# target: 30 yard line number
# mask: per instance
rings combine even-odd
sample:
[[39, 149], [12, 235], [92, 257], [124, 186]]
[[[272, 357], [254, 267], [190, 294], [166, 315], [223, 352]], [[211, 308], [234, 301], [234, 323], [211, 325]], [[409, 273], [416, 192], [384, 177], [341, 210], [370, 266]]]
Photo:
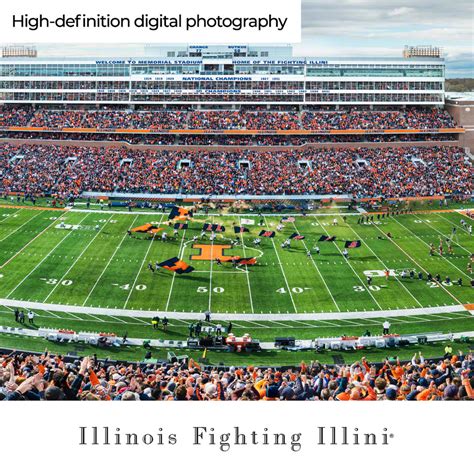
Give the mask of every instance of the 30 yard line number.
[[[58, 279], [52, 278], [39, 278], [47, 284], [50, 285], [54, 285], [58, 284]], [[73, 280], [69, 280], [65, 279], [67, 280], [63, 280], [59, 283], [63, 286], [69, 286], [73, 284]]]

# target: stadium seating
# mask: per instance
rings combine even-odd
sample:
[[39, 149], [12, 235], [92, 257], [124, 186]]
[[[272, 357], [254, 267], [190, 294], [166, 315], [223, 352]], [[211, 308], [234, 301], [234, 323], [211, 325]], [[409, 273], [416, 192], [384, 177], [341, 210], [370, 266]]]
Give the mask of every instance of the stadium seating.
[[240, 367], [204, 368], [193, 360], [178, 360], [174, 362], [132, 364], [117, 362], [97, 363], [94, 358], [85, 357], [81, 360], [23, 354], [0, 355], [0, 400], [191, 400], [202, 401], [225, 400], [315, 400], [320, 401], [337, 400], [341, 401], [354, 400], [474, 400], [474, 356], [460, 354], [429, 361], [417, 353], [410, 362], [403, 363], [396, 359], [387, 358], [381, 364], [371, 364], [364, 358], [350, 365], [326, 366], [316, 361], [307, 366], [303, 363], [297, 368]]
[[338, 111], [306, 111], [302, 113], [283, 111], [247, 111], [243, 110], [221, 111], [167, 111], [93, 110], [61, 110], [3, 107], [0, 111], [0, 127], [17, 126], [43, 127], [53, 129], [70, 128], [119, 129], [148, 129], [155, 130], [188, 129], [230, 130], [235, 129], [260, 130], [310, 130], [321, 131], [336, 130], [411, 129], [424, 130], [456, 127], [455, 123], [447, 112], [439, 109], [410, 108], [388, 111], [381, 111], [350, 109]]
[[[384, 196], [388, 197], [427, 196], [445, 194], [471, 194], [473, 190], [473, 165], [460, 147], [434, 147], [322, 149], [275, 151], [260, 151], [245, 149], [238, 151], [207, 151], [133, 150], [124, 148], [17, 144], [0, 143], [0, 193], [7, 194], [13, 192], [24, 192], [28, 194], [56, 194], [63, 198], [79, 196], [83, 191], [145, 193], [241, 194], [259, 195], [350, 194], [356, 197]], [[242, 160], [248, 162], [248, 168], [239, 167]], [[184, 161], [190, 166], [180, 166]]]

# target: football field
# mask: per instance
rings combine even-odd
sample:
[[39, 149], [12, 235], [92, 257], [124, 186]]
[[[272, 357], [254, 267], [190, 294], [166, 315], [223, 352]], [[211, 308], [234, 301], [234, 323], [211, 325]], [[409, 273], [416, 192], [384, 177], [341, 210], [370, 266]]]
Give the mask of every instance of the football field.
[[[201, 313], [208, 309], [213, 313], [256, 314], [292, 314], [358, 312], [466, 305], [474, 303], [474, 289], [469, 285], [473, 275], [468, 272], [467, 265], [474, 250], [474, 238], [460, 224], [461, 219], [473, 221], [458, 212], [400, 215], [377, 220], [372, 223], [357, 224], [358, 216], [326, 216], [311, 215], [296, 217], [294, 222], [285, 222], [282, 231], [275, 230], [282, 217], [196, 216], [175, 239], [166, 215], [91, 211], [85, 212], [3, 208], [0, 213], [0, 297], [4, 299], [62, 305], [125, 310]], [[179, 275], [163, 269], [153, 272], [147, 266], [177, 256], [196, 269], [192, 273]], [[128, 236], [126, 230], [147, 223], [157, 224], [171, 237], [163, 243], [160, 237]], [[257, 265], [234, 268], [230, 262], [213, 263], [211, 256], [257, 257]], [[208, 232], [202, 239], [200, 235], [204, 222], [225, 225], [226, 231], [219, 233], [213, 243]], [[249, 229], [239, 244], [231, 245], [235, 235], [233, 227], [242, 225]], [[262, 237], [260, 246], [252, 243], [261, 230], [276, 231], [275, 238]], [[291, 240], [291, 248], [281, 248], [281, 243], [295, 232], [305, 236], [305, 240]], [[349, 248], [349, 258], [343, 257], [344, 242], [361, 240], [361, 248]], [[425, 280], [427, 272], [452, 280], [439, 284]], [[337, 239], [332, 242], [318, 242], [323, 234]], [[415, 272], [415, 278], [401, 277], [402, 270]], [[452, 239], [453, 255], [448, 253], [446, 239]], [[438, 255], [439, 240], [443, 240], [443, 255]], [[429, 244], [434, 243], [436, 251], [431, 257]], [[254, 224], [242, 224], [242, 219], [250, 219]], [[384, 275], [384, 269], [390, 270], [388, 281]], [[418, 279], [418, 272], [423, 272], [423, 280]], [[367, 281], [367, 275], [372, 275], [371, 285]], [[464, 281], [462, 286], [457, 284], [459, 277]]]
[[[11, 323], [11, 309], [18, 306], [34, 309], [39, 326], [66, 328], [81, 331], [112, 331], [119, 334], [127, 330], [131, 337], [152, 337], [150, 321], [153, 314], [166, 314], [171, 321], [168, 338], [186, 339], [188, 324], [210, 309], [214, 320], [234, 322], [234, 333], [248, 332], [261, 340], [271, 341], [276, 336], [292, 336], [303, 339], [344, 334], [360, 334], [368, 328], [376, 332], [385, 318], [389, 316], [398, 333], [473, 331], [474, 327], [473, 311], [474, 295], [468, 265], [474, 249], [474, 240], [467, 229], [474, 221], [457, 211], [395, 215], [359, 225], [361, 215], [315, 214], [294, 217], [294, 222], [284, 222], [281, 230], [276, 229], [283, 217], [274, 215], [196, 215], [189, 223], [189, 228], [175, 237], [165, 214], [77, 210], [62, 210], [4, 207], [0, 211], [0, 323]], [[162, 268], [152, 272], [147, 266], [176, 256], [195, 268], [194, 272], [180, 275]], [[155, 224], [168, 233], [168, 241], [141, 235], [128, 236], [127, 230], [148, 223]], [[228, 261], [218, 265], [212, 260], [219, 256], [256, 257], [257, 265], [235, 267]], [[213, 242], [201, 233], [205, 222], [226, 226]], [[234, 226], [244, 226], [249, 230], [235, 246]], [[343, 256], [345, 241], [361, 241], [361, 247], [348, 249], [349, 259]], [[253, 243], [263, 229], [275, 232], [275, 238], [261, 237], [260, 246]], [[280, 245], [294, 233], [304, 236], [302, 240], [291, 240], [290, 249]], [[441, 275], [441, 283], [426, 281], [427, 272]], [[453, 253], [449, 255], [446, 239], [451, 239]], [[332, 241], [318, 241], [323, 235], [336, 238]], [[443, 243], [443, 256], [437, 251], [441, 239]], [[437, 250], [430, 256], [430, 242]], [[414, 279], [408, 276], [413, 269]]]

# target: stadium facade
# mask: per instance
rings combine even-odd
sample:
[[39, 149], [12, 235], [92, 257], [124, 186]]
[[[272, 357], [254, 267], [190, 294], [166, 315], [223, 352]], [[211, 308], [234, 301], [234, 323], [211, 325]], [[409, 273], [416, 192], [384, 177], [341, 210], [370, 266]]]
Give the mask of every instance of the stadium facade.
[[120, 104], [130, 106], [142, 104], [153, 104], [163, 107], [170, 103], [200, 106], [221, 104], [226, 107], [237, 107], [244, 104], [291, 105], [304, 107], [311, 104], [337, 107], [347, 105], [383, 106], [388, 105], [403, 106], [407, 105], [444, 106], [445, 65], [443, 58], [365, 58], [335, 59], [294, 57], [291, 46], [205, 45], [147, 47], [147, 55], [141, 58], [121, 58], [53, 59], [28, 57], [22, 58], [10, 57], [0, 58], [0, 103], [87, 104]]

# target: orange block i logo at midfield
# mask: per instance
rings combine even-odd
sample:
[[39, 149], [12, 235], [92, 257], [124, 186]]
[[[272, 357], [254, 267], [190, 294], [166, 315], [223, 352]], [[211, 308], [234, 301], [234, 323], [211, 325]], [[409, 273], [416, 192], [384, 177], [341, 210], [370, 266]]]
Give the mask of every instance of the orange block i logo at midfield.
[[191, 247], [194, 249], [198, 249], [200, 254], [191, 256], [191, 260], [202, 260], [207, 261], [214, 260], [218, 258], [223, 262], [227, 261], [231, 261], [236, 256], [225, 256], [223, 251], [233, 247], [230, 245], [212, 244], [214, 245], [206, 244], [195, 244]]

